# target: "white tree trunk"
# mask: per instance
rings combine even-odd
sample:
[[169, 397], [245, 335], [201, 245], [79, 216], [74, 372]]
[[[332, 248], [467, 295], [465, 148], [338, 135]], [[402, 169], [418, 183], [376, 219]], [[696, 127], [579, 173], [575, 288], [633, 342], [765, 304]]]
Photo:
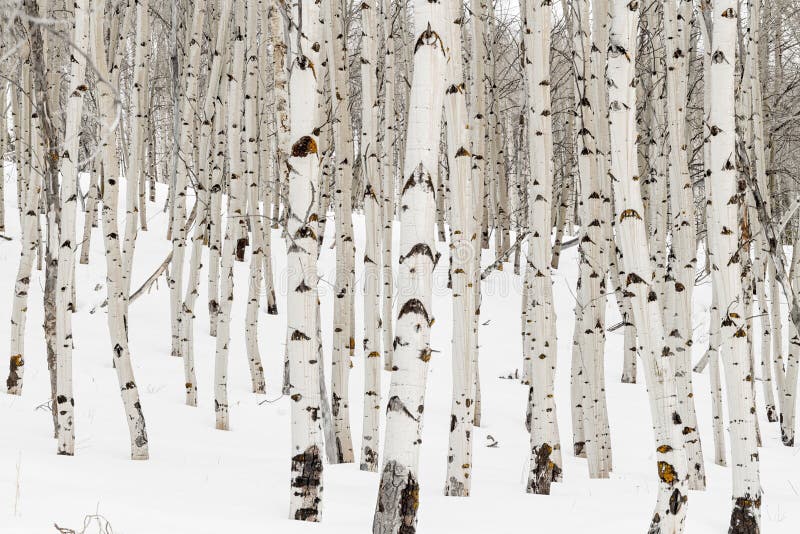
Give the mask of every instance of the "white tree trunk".
[[228, 185], [228, 204], [226, 230], [221, 257], [221, 277], [220, 306], [217, 323], [215, 370], [215, 399], [216, 429], [229, 430], [229, 410], [227, 388], [231, 310], [234, 298], [234, 273], [233, 268], [235, 257], [244, 247], [245, 236], [242, 232], [244, 211], [246, 207], [245, 185], [243, 173], [245, 169], [241, 157], [241, 145], [243, 113], [243, 80], [246, 51], [245, 34], [245, 18], [246, 6], [242, 3], [256, 0], [239, 0], [238, 9], [234, 8], [232, 60], [228, 75], [227, 94], [228, 100], [226, 128], [229, 178]]
[[720, 311], [720, 355], [725, 369], [730, 427], [733, 480], [733, 507], [729, 532], [733, 534], [759, 532], [761, 492], [758, 464], [758, 454], [755, 431], [755, 414], [750, 410], [753, 405], [753, 393], [744, 320], [738, 244], [738, 204], [742, 201], [737, 194], [736, 141], [734, 103], [735, 51], [738, 26], [737, 3], [731, 0], [716, 0], [713, 11], [713, 30], [711, 42], [710, 91], [712, 97], [707, 125], [710, 159], [706, 163], [706, 187], [711, 190], [708, 229], [713, 251], [712, 277], [717, 292]]
[[[100, 137], [103, 141], [102, 155], [105, 178], [103, 193], [103, 230], [106, 253], [107, 279], [108, 323], [114, 366], [116, 370], [130, 435], [132, 460], [143, 460], [149, 457], [147, 436], [143, 412], [133, 372], [128, 343], [127, 321], [128, 295], [124, 292], [123, 262], [120, 246], [117, 218], [119, 179], [119, 166], [114, 139], [114, 131], [117, 126], [116, 91], [101, 82], [97, 86], [100, 115]], [[98, 9], [93, 12], [91, 19], [92, 48], [94, 52], [94, 62], [100, 78], [108, 80], [110, 76], [107, 68], [103, 24], [104, 15], [103, 10]]]
[[608, 60], [609, 112], [611, 164], [610, 173], [613, 178], [617, 232], [617, 241], [622, 253], [620, 273], [624, 281], [622, 289], [630, 299], [645, 374], [656, 443], [656, 456], [659, 485], [658, 497], [650, 528], [650, 533], [675, 534], [683, 531], [686, 509], [687, 494], [685, 458], [680, 450], [683, 443], [679, 423], [672, 418], [677, 410], [677, 394], [671, 357], [667, 348], [660, 305], [653, 286], [654, 275], [648, 256], [642, 253], [648, 246], [638, 167], [636, 120], [636, 80], [635, 75], [636, 39], [639, 15], [637, 3], [629, 3], [623, 0], [613, 0]]
[[[8, 393], [14, 395], [22, 395], [25, 358], [25, 333], [29, 287], [33, 264], [38, 248], [39, 209], [42, 190], [42, 172], [30, 172], [32, 166], [37, 164], [30, 158], [30, 147], [35, 145], [26, 141], [33, 141], [38, 134], [38, 119], [24, 115], [29, 105], [25, 106], [26, 98], [17, 115], [20, 119], [21, 127], [16, 143], [21, 152], [17, 168], [21, 169], [18, 187], [24, 201], [20, 206], [21, 220], [21, 250], [12, 303], [9, 372], [6, 383]], [[21, 68], [24, 86], [30, 85], [24, 81], [30, 78], [28, 64]], [[22, 144], [27, 144], [29, 148], [22, 150]]]
[[76, 246], [75, 236], [79, 151], [79, 137], [83, 106], [83, 97], [86, 90], [86, 56], [89, 44], [89, 25], [90, 17], [88, 0], [77, 0], [74, 5], [74, 22], [72, 42], [76, 49], [72, 56], [68, 87], [67, 111], [64, 142], [64, 152], [61, 159], [62, 180], [61, 187], [61, 219], [59, 255], [57, 270], [56, 301], [57, 371], [56, 400], [58, 447], [58, 454], [74, 455], [75, 441], [74, 416], [74, 401], [72, 383], [72, 352], [73, 348], [72, 315], [74, 308], [73, 289]]
[[[204, 39], [202, 35], [206, 12], [206, 5], [202, 2], [195, 2], [191, 21], [191, 37], [188, 44], [188, 52], [185, 56], [185, 62], [182, 68], [182, 77], [186, 83], [180, 108], [180, 127], [179, 138], [173, 141], [178, 143], [178, 150], [175, 154], [181, 161], [177, 162], [177, 171], [172, 193], [172, 261], [167, 280], [170, 288], [171, 334], [171, 356], [183, 357], [181, 340], [183, 333], [182, 323], [184, 315], [183, 304], [183, 276], [186, 245], [186, 191], [192, 158], [191, 141], [195, 123], [194, 114], [197, 109], [200, 53]], [[139, 189], [128, 189], [134, 192]]]
[[287, 239], [287, 279], [288, 289], [287, 304], [288, 344], [292, 447], [290, 519], [319, 522], [321, 511], [322, 485], [322, 438], [320, 424], [320, 400], [317, 328], [317, 271], [316, 262], [318, 245], [317, 234], [316, 193], [319, 187], [320, 159], [314, 121], [317, 107], [317, 83], [314, 67], [318, 58], [320, 28], [318, 9], [310, 0], [303, 0], [293, 15], [292, 37], [299, 45], [292, 63], [289, 90], [291, 110], [291, 155], [288, 162], [290, 167]]
[[259, 152], [258, 131], [259, 118], [258, 111], [258, 87], [260, 76], [257, 43], [258, 21], [258, 5], [255, 0], [247, 1], [246, 32], [247, 60], [245, 66], [244, 99], [244, 123], [243, 134], [245, 157], [244, 179], [246, 184], [247, 222], [251, 230], [251, 250], [248, 291], [245, 322], [245, 341], [251, 379], [252, 392], [257, 393], [265, 393], [265, 383], [264, 372], [258, 345], [258, 319], [262, 277], [264, 265], [264, 231], [260, 208], [259, 179], [260, 156]]
[[472, 231], [475, 225], [471, 184], [471, 165], [469, 119], [466, 103], [466, 88], [463, 71], [461, 26], [463, 18], [463, 9], [459, 0], [448, 0], [446, 4], [447, 41], [449, 46], [444, 106], [447, 125], [447, 152], [450, 175], [451, 213], [450, 218], [451, 232], [450, 251], [452, 275], [453, 323], [452, 354], [452, 367], [453, 385], [447, 471], [444, 493], [450, 496], [470, 496], [472, 476], [472, 440], [474, 416], [474, 349], [472, 320], [475, 292], [471, 289], [479, 280], [473, 259], [474, 243], [478, 238]]
[[670, 271], [672, 279], [667, 282], [666, 293], [672, 304], [664, 319], [670, 329], [668, 337], [676, 357], [675, 370], [678, 389], [679, 414], [684, 424], [682, 431], [689, 469], [689, 488], [695, 490], [705, 489], [705, 469], [693, 396], [691, 365], [693, 324], [692, 319], [692, 301], [696, 264], [696, 237], [693, 187], [689, 167], [688, 145], [686, 139], [688, 66], [687, 62], [686, 35], [690, 30], [689, 22], [691, 3], [681, 1], [680, 12], [674, 0], [669, 0], [664, 3], [664, 28], [666, 48], [667, 132], [669, 148], [668, 175], [670, 191], [671, 239]]
[[[336, 99], [332, 102], [333, 114], [333, 133], [336, 159], [335, 220], [336, 274], [335, 272], [332, 365], [332, 411], [334, 419], [334, 431], [337, 439], [338, 459], [339, 463], [349, 463], [354, 461], [353, 447], [350, 427], [349, 392], [349, 373], [352, 364], [349, 355], [347, 303], [353, 288], [354, 279], [350, 277], [348, 263], [350, 256], [354, 256], [352, 222], [351, 191], [353, 176], [353, 137], [349, 107], [349, 74], [343, 6], [340, 0], [326, 0], [326, 5], [332, 38], [328, 39], [328, 57], [330, 72], [331, 93]], [[377, 458], [378, 448], [373, 450]]]
[[424, 2], [415, 6], [415, 32], [414, 71], [409, 104], [404, 184], [401, 195], [401, 215], [400, 266], [398, 285], [398, 305], [393, 370], [387, 411], [385, 456], [372, 532], [379, 534], [395, 534], [415, 531], [419, 497], [418, 463], [428, 364], [432, 354], [429, 343], [432, 320], [432, 271], [436, 262], [433, 230], [435, 214], [434, 186], [438, 169], [442, 109], [445, 93], [447, 27], [445, 10], [442, 4]]
[[364, 415], [362, 441], [361, 470], [378, 471], [379, 432], [381, 389], [381, 339], [380, 292], [381, 261], [380, 244], [381, 232], [380, 217], [382, 200], [378, 136], [378, 118], [379, 104], [377, 90], [378, 62], [378, 30], [377, 21], [379, 6], [376, 0], [369, 0], [361, 3], [361, 72], [362, 126], [360, 149], [362, 160], [362, 174], [365, 184], [364, 201], [366, 242], [364, 256]]
[[551, 26], [552, 10], [550, 4], [528, 0], [522, 3], [524, 44], [525, 48], [526, 115], [531, 174], [528, 187], [528, 224], [529, 231], [526, 276], [529, 285], [523, 348], [527, 376], [531, 387], [530, 411], [531, 415], [530, 434], [531, 453], [527, 489], [529, 493], [549, 494], [551, 482], [560, 480], [563, 469], [554, 395], [554, 384], [557, 356], [556, 319], [552, 291], [551, 265], [552, 257], [551, 237], [553, 173], [553, 142], [551, 108], [550, 65]]

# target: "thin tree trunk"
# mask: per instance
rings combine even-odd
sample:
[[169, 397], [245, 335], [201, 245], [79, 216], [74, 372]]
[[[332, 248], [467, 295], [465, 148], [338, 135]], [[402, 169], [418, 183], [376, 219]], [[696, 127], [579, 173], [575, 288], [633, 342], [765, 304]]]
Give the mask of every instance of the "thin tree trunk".
[[447, 125], [447, 152], [450, 175], [451, 210], [450, 223], [451, 227], [450, 254], [452, 264], [453, 316], [452, 360], [453, 385], [447, 470], [444, 494], [450, 496], [470, 496], [472, 476], [472, 439], [474, 416], [474, 348], [471, 312], [474, 307], [474, 293], [470, 286], [479, 282], [472, 257], [474, 248], [474, 206], [470, 181], [471, 165], [469, 119], [466, 103], [466, 88], [463, 71], [461, 26], [463, 19], [463, 8], [459, 0], [450, 0], [446, 4], [447, 41], [450, 45], [444, 106]]
[[364, 201], [366, 242], [364, 256], [364, 415], [362, 441], [361, 470], [378, 471], [378, 463], [381, 386], [381, 351], [380, 282], [381, 268], [380, 241], [381, 235], [380, 216], [382, 199], [378, 137], [378, 115], [379, 105], [376, 82], [378, 74], [378, 51], [377, 20], [379, 7], [376, 0], [370, 0], [361, 3], [361, 73], [362, 127], [360, 149], [362, 160], [363, 179], [365, 183]]

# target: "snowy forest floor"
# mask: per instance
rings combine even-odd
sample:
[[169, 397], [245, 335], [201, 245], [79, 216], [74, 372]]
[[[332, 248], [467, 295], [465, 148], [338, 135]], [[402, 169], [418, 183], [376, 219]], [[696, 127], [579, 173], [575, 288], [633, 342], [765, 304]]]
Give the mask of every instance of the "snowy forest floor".
[[[285, 334], [286, 249], [277, 229], [272, 234], [274, 271], [280, 316], [260, 315], [259, 336], [268, 394], [252, 395], [244, 343], [244, 318], [248, 263], [237, 263], [229, 375], [231, 431], [214, 430], [213, 392], [214, 340], [208, 333], [206, 270], [202, 277], [195, 332], [199, 407], [184, 406], [183, 362], [170, 356], [169, 292], [164, 278], [131, 306], [129, 322], [132, 357], [147, 424], [151, 459], [145, 462], [130, 461], [128, 435], [111, 355], [105, 311], [105, 264], [100, 228], [93, 231], [90, 265], [77, 265], [77, 311], [74, 316], [74, 353], [76, 456], [57, 456], [49, 410], [38, 408], [50, 398], [42, 324], [43, 271], [33, 272], [27, 322], [25, 383], [22, 398], [0, 393], [0, 534], [55, 533], [54, 523], [80, 532], [86, 516], [98, 513], [108, 520], [115, 534], [308, 533], [369, 533], [376, 500], [378, 474], [361, 472], [357, 464], [325, 466], [322, 524], [314, 525], [288, 520], [290, 436], [289, 400], [280, 396]], [[480, 369], [484, 426], [476, 428], [472, 496], [468, 498], [443, 497], [451, 400], [451, 297], [447, 287], [447, 245], [438, 243], [442, 258], [434, 274], [433, 356], [429, 378], [421, 459], [420, 534], [548, 532], [641, 533], [649, 522], [657, 490], [650, 417], [642, 372], [636, 385], [621, 384], [623, 329], [608, 333], [605, 365], [614, 468], [609, 480], [589, 480], [586, 460], [572, 457], [569, 390], [577, 248], [566, 250], [553, 277], [559, 342], [556, 394], [564, 464], [564, 483], [556, 484], [550, 497], [525, 494], [530, 440], [524, 426], [527, 388], [509, 377], [521, 366], [520, 309], [522, 281], [509, 264], [490, 275], [483, 285]], [[758, 383], [758, 412], [763, 443], [761, 454], [763, 533], [778, 534], [800, 532], [800, 449], [781, 446], [778, 424], [767, 423]], [[689, 494], [688, 534], [726, 532], [730, 510], [730, 470], [714, 465], [708, 374], [694, 375], [695, 397], [707, 468], [708, 490]], [[12, 294], [21, 244], [14, 175], [6, 172], [6, 233], [13, 241], [0, 241], [0, 336], [0, 347], [8, 347]], [[139, 233], [134, 262], [134, 289], [153, 272], [171, 249], [166, 239], [165, 188], [159, 188], [157, 204], [148, 203], [149, 231]], [[319, 264], [326, 374], [330, 380], [331, 319], [335, 253], [330, 247], [334, 225], [330, 214]], [[706, 277], [694, 294], [694, 362], [706, 351], [711, 282]], [[363, 375], [362, 352], [358, 348], [349, 380], [354, 450], [360, 450]], [[364, 219], [355, 218], [356, 258], [363, 258]], [[359, 282], [356, 295], [356, 339], [362, 338], [362, 288]], [[607, 304], [607, 325], [620, 321], [613, 298]], [[384, 403], [391, 374], [383, 372]], [[399, 227], [396, 223], [394, 256], [396, 265]], [[360, 282], [363, 265], [357, 260], [356, 275]], [[492, 253], [484, 253], [484, 266], [492, 261]], [[94, 524], [85, 533], [101, 532]], [[79, 216], [78, 237], [84, 223]]]

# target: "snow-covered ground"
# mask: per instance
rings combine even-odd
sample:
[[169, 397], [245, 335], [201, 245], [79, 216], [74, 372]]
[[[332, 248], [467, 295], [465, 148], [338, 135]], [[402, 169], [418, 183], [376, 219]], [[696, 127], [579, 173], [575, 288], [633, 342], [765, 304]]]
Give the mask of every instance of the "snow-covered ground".
[[[285, 328], [285, 248], [277, 230], [273, 234], [273, 257], [281, 316], [260, 315], [260, 345], [268, 383], [267, 395], [252, 395], [244, 344], [244, 318], [247, 263], [237, 263], [230, 364], [231, 431], [215, 431], [212, 390], [214, 339], [208, 335], [204, 271], [196, 325], [199, 407], [185, 407], [182, 362], [170, 356], [169, 297], [165, 279], [130, 307], [131, 351], [150, 438], [150, 461], [130, 461], [128, 439], [105, 321], [105, 268], [101, 231], [95, 229], [89, 266], [77, 266], [77, 312], [74, 317], [74, 352], [76, 456], [57, 456], [49, 411], [37, 408], [50, 397], [42, 325], [43, 272], [33, 273], [27, 326], [25, 383], [22, 398], [0, 393], [0, 534], [55, 533], [54, 524], [80, 531], [87, 515], [98, 513], [108, 520], [115, 534], [326, 533], [369, 533], [376, 497], [378, 474], [360, 472], [357, 464], [325, 466], [322, 524], [308, 524], [287, 520], [290, 444], [288, 399], [280, 397]], [[614, 469], [609, 480], [588, 480], [586, 461], [570, 455], [569, 374], [576, 272], [576, 248], [566, 250], [554, 278], [559, 342], [556, 394], [564, 460], [564, 482], [554, 486], [551, 496], [534, 496], [524, 493], [530, 442], [524, 427], [526, 390], [518, 381], [504, 379], [521, 366], [519, 324], [521, 281], [509, 264], [483, 282], [480, 373], [482, 378], [483, 426], [475, 431], [473, 496], [465, 499], [442, 496], [445, 475], [451, 388], [450, 370], [451, 300], [446, 285], [447, 258], [443, 256], [435, 272], [433, 345], [421, 461], [421, 502], [418, 531], [422, 534], [548, 532], [643, 533], [651, 517], [657, 489], [650, 418], [644, 384], [621, 385], [622, 332], [607, 334], [606, 374]], [[781, 446], [778, 426], [766, 422], [759, 383], [759, 414], [764, 447], [761, 456], [763, 533], [800, 533], [800, 449]], [[726, 532], [730, 506], [730, 470], [714, 465], [708, 376], [694, 374], [696, 402], [707, 467], [708, 490], [689, 494], [688, 534]], [[12, 292], [20, 250], [16, 192], [9, 172], [6, 179], [6, 216], [8, 241], [0, 241], [0, 314], [0, 347], [8, 347]], [[165, 238], [164, 190], [159, 190], [159, 203], [148, 205], [151, 231], [141, 233], [136, 247], [134, 288], [162, 262], [170, 247]], [[331, 216], [320, 261], [323, 332], [328, 363], [330, 356], [334, 251], [328, 247], [334, 226]], [[707, 280], [695, 291], [695, 362], [706, 348], [710, 285]], [[359, 450], [361, 427], [362, 353], [353, 358], [350, 395], [355, 449]], [[356, 258], [363, 258], [363, 217], [355, 217]], [[357, 288], [356, 337], [361, 338], [361, 287]], [[608, 325], [619, 321], [614, 301], [608, 304]], [[384, 401], [391, 375], [383, 373]], [[439, 243], [439, 251], [446, 256], [448, 247]], [[500, 444], [487, 448], [490, 436]], [[95, 524], [86, 533], [101, 532]]]

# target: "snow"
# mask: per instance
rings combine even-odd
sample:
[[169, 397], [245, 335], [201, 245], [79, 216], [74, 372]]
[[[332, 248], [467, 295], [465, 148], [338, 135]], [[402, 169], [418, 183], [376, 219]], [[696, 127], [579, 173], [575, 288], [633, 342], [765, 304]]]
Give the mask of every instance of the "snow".
[[[42, 325], [43, 272], [34, 272], [29, 300], [24, 393], [18, 398], [0, 392], [0, 534], [55, 532], [54, 524], [80, 531], [87, 515], [100, 513], [117, 534], [216, 533], [228, 532], [333, 533], [370, 532], [379, 475], [359, 471], [358, 464], [325, 466], [322, 524], [307, 524], [288, 520], [290, 435], [288, 399], [280, 397], [285, 331], [285, 247], [278, 230], [273, 232], [273, 257], [280, 316], [260, 315], [260, 345], [268, 386], [267, 395], [252, 395], [244, 343], [244, 321], [247, 263], [236, 263], [236, 299], [233, 312], [229, 383], [231, 431], [215, 431], [212, 392], [214, 341], [208, 334], [204, 271], [195, 329], [199, 400], [198, 408], [185, 407], [182, 362], [170, 356], [169, 295], [164, 279], [130, 307], [131, 352], [150, 439], [150, 461], [130, 461], [128, 436], [111, 356], [105, 315], [105, 269], [101, 230], [94, 229], [90, 264], [77, 266], [77, 311], [74, 317], [74, 352], [76, 456], [57, 456], [49, 410], [36, 408], [49, 399], [49, 385]], [[614, 468], [609, 480], [589, 480], [586, 461], [572, 456], [569, 399], [569, 373], [573, 326], [574, 287], [577, 274], [576, 248], [565, 250], [554, 278], [559, 346], [556, 392], [564, 465], [564, 482], [554, 485], [551, 496], [535, 496], [524, 493], [530, 442], [524, 424], [527, 390], [516, 380], [502, 379], [521, 367], [519, 323], [521, 280], [508, 264], [484, 281], [480, 339], [483, 425], [474, 432], [473, 496], [466, 498], [443, 497], [450, 412], [450, 368], [451, 302], [447, 288], [447, 245], [438, 244], [443, 257], [435, 271], [433, 345], [421, 458], [420, 533], [510, 533], [536, 531], [611, 533], [644, 532], [650, 520], [657, 488], [649, 410], [644, 384], [621, 384], [623, 330], [607, 334], [606, 375]], [[763, 533], [797, 533], [800, 527], [800, 453], [781, 445], [778, 425], [765, 421], [760, 384], [756, 384], [763, 446], [761, 456]], [[708, 473], [708, 490], [689, 494], [688, 534], [717, 533], [727, 530], [730, 508], [730, 470], [714, 465], [708, 375], [694, 375], [695, 396]], [[160, 188], [158, 203], [148, 205], [150, 231], [140, 233], [134, 264], [134, 289], [161, 263], [171, 247], [165, 238], [166, 214], [161, 211], [167, 191]], [[20, 246], [15, 184], [11, 171], [6, 173], [6, 234], [14, 240], [0, 242], [0, 295], [12, 296]], [[329, 366], [335, 252], [329, 248], [334, 219], [330, 215], [319, 265], [325, 355]], [[358, 350], [353, 362], [350, 389], [354, 450], [360, 450], [363, 372], [362, 355]], [[706, 349], [710, 285], [707, 278], [695, 291], [695, 362]], [[11, 298], [0, 309], [0, 346], [9, 346]], [[363, 258], [363, 216], [355, 216], [356, 258]], [[361, 337], [361, 283], [356, 296], [356, 338]], [[608, 303], [608, 325], [620, 320], [613, 300]], [[384, 400], [391, 374], [383, 372]], [[102, 532], [94, 522], [85, 532]], [[488, 448], [489, 434], [500, 444]], [[358, 261], [356, 276], [361, 282], [362, 266]]]

